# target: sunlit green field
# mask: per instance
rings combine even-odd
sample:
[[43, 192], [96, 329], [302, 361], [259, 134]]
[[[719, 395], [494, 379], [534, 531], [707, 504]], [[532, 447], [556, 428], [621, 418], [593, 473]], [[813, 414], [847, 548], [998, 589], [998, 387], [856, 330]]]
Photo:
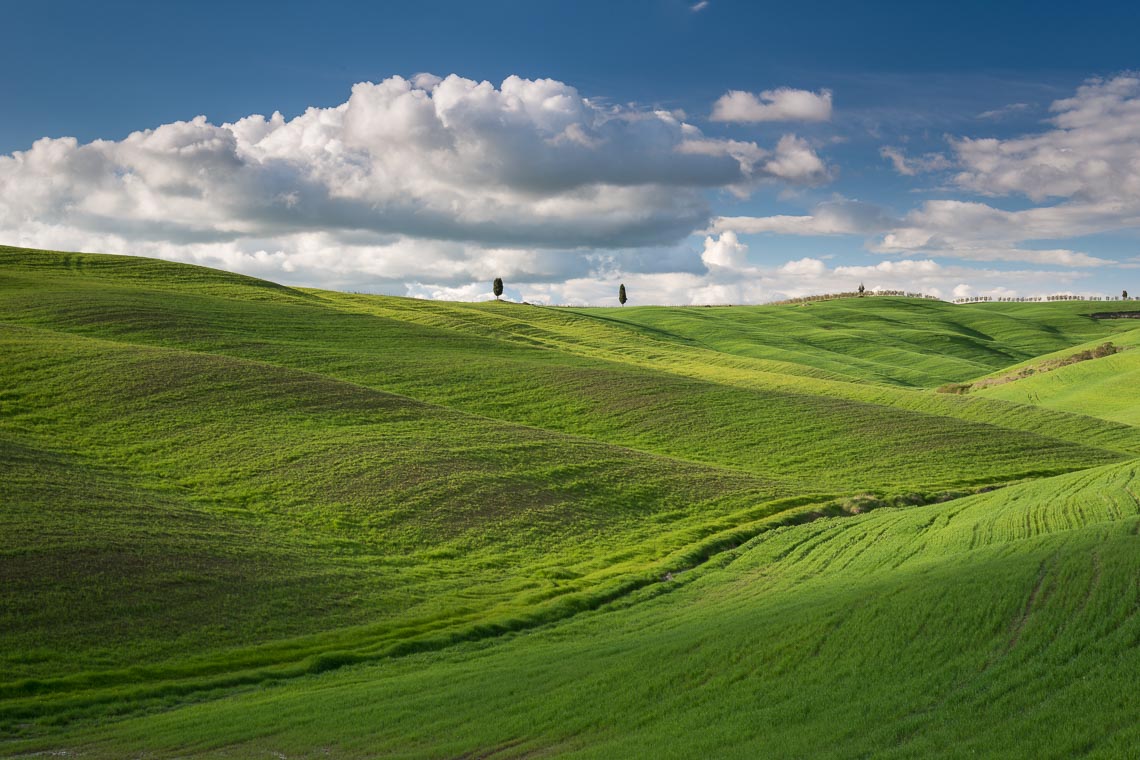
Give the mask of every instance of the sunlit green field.
[[66, 750], [93, 757], [292, 756], [923, 756], [932, 754], [1117, 755], [1140, 739], [1128, 690], [1138, 676], [1136, 459], [1140, 454], [1140, 400], [1133, 349], [959, 396], [935, 390], [1110, 340], [1125, 348], [1138, 345], [1135, 320], [1091, 320], [1091, 303], [971, 304], [879, 297], [768, 307], [560, 309], [506, 303], [462, 304], [292, 289], [227, 273], [142, 258], [0, 250], [0, 755]]
[[[1140, 351], [1129, 350], [1140, 347], [1140, 329], [1114, 335], [1112, 343], [1124, 351], [1089, 362], [1080, 362], [997, 386], [981, 389], [978, 394], [988, 397], [1008, 400], [1050, 409], [1062, 410], [1140, 426]], [[1058, 352], [1059, 357], [1070, 352]]]

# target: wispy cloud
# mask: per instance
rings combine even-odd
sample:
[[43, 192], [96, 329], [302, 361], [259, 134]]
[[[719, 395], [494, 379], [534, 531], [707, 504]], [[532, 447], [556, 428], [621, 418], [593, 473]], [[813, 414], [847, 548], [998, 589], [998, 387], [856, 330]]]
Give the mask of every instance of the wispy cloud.
[[710, 4], [709, 0], [700, 0], [699, 2], [693, 3], [690, 7], [690, 11], [696, 13], [705, 10]]
[[1028, 109], [1031, 107], [1029, 103], [1014, 103], [992, 110], [988, 110], [978, 114], [976, 118], [983, 120], [999, 120]]
[[889, 146], [885, 146], [880, 149], [880, 155], [891, 162], [896, 172], [905, 176], [914, 176], [922, 173], [942, 170], [950, 167], [954, 164], [941, 153], [928, 153], [919, 157], [909, 157], [900, 149]]
[[894, 220], [885, 215], [863, 225], [849, 215], [822, 206], [810, 215], [717, 219], [713, 229], [802, 235], [867, 234], [866, 248], [875, 253], [900, 257], [924, 256], [994, 262], [1026, 262], [1039, 265], [1078, 268], [1131, 266], [1132, 261], [1118, 261], [1061, 245], [1057, 241], [1140, 229], [1140, 75], [1124, 74], [1108, 79], [1089, 79], [1073, 96], [1052, 102], [1048, 129], [1006, 139], [962, 137], [949, 139], [949, 154], [932, 153], [910, 158], [897, 148], [885, 147], [880, 150], [900, 174], [913, 176], [925, 171], [954, 169], [946, 183], [956, 190], [992, 198], [1019, 197], [1031, 205], [1007, 211], [991, 202], [951, 199], [929, 200]]

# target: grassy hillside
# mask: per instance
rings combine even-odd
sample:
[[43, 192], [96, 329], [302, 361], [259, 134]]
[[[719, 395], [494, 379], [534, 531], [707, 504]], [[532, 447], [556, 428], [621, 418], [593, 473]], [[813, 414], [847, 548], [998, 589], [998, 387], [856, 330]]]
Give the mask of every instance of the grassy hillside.
[[[1127, 321], [1101, 322], [1084, 317], [1096, 309], [1082, 302], [951, 305], [941, 301], [888, 297], [841, 299], [798, 305], [719, 308], [685, 307], [607, 308], [583, 310], [589, 316], [651, 328], [720, 352], [759, 359], [777, 358], [819, 368], [857, 380], [869, 380], [908, 386], [933, 387], [948, 381], [964, 380], [1048, 352], [1128, 328]], [[1140, 304], [1124, 302], [1121, 307], [1140, 311]]]
[[[1123, 350], [1113, 355], [1072, 364], [1019, 379], [1012, 382], [981, 389], [978, 394], [985, 397], [1007, 400], [1111, 420], [1140, 427], [1140, 351], [1140, 329], [1113, 335], [1112, 343]], [[1052, 360], [1062, 359], [1076, 351], [1092, 348], [1100, 340], [1042, 357], [1028, 366], [1039, 366]], [[1010, 374], [1018, 371], [1023, 367], [1018, 366], [1009, 368]]]
[[[570, 704], [553, 698], [543, 716], [501, 703], [505, 724], [479, 713], [540, 672], [573, 682], [578, 671], [596, 675], [565, 694], [598, 702], [565, 723], [592, 737], [616, 708], [641, 721], [580, 745], [602, 755], [654, 752], [648, 743], [684, 711], [666, 684], [686, 690], [705, 666], [745, 688], [788, 689], [795, 680], [796, 632], [836, 618], [838, 606], [931, 562], [975, 590], [984, 582], [962, 552], [958, 530], [937, 534], [907, 526], [967, 506], [979, 526], [1023, 524], [1052, 536], [1058, 525], [1099, 535], [1100, 508], [1076, 506], [1107, 493], [1124, 518], [1140, 432], [1118, 409], [934, 393], [932, 388], [1101, 340], [1131, 341], [1128, 320], [1092, 320], [1081, 303], [955, 305], [889, 298], [727, 309], [553, 309], [506, 303], [454, 304], [293, 289], [213, 270], [145, 259], [0, 249], [0, 574], [0, 733], [20, 739], [0, 753], [74, 741], [52, 726], [74, 720], [82, 737], [111, 716], [175, 706], [169, 728], [151, 727], [155, 750], [207, 749], [270, 734], [299, 751], [265, 722], [296, 709], [352, 747], [404, 747], [420, 729], [397, 721], [350, 735], [310, 697], [327, 686], [332, 701], [361, 699], [408, 717], [414, 705], [450, 731], [415, 739], [425, 755], [487, 752], [506, 728], [550, 725]], [[851, 568], [815, 592], [808, 579], [825, 576], [797, 547], [825, 528], [854, 539]], [[674, 663], [624, 697], [595, 656], [606, 651], [610, 625], [616, 650], [658, 652], [627, 667]], [[713, 647], [702, 629], [763, 644], [780, 677], [694, 653]], [[229, 702], [183, 705], [236, 692], [261, 705], [212, 744], [197, 737]], [[1018, 562], [1024, 537], [980, 540], [984, 563]], [[640, 636], [687, 620], [680, 660]], [[473, 695], [485, 656], [503, 693], [484, 706]], [[1125, 392], [1129, 366], [1105, 364], [1098, 377]], [[911, 509], [812, 522], [815, 518], [904, 503]], [[526, 732], [505, 754], [563, 740]], [[99, 751], [113, 756], [137, 725], [125, 722]], [[1067, 511], [1043, 503], [1051, 488], [1073, 490]], [[999, 620], [1005, 604], [979, 599], [978, 619]], [[864, 667], [834, 654], [828, 667], [854, 673]], [[896, 636], [867, 617], [863, 637]], [[741, 709], [732, 689], [712, 713]], [[1018, 481], [994, 494], [930, 505]], [[896, 592], [921, 611], [935, 599]], [[451, 696], [439, 699], [426, 685], [443, 679]], [[886, 627], [898, 610], [871, 605]], [[707, 745], [724, 747], [743, 737], [731, 732]], [[490, 733], [468, 732], [467, 721], [487, 723]], [[472, 713], [446, 707], [470, 699]], [[596, 697], [605, 685], [617, 702]]]
[[102, 727], [84, 728], [22, 748], [64, 747], [91, 757], [137, 754], [145, 756], [258, 755], [367, 757], [392, 754], [406, 757], [567, 755], [575, 757], [656, 756], [1015, 756], [1126, 756], [1140, 738], [1131, 695], [1140, 664], [1136, 536], [1140, 524], [1135, 463], [1102, 468], [920, 509], [887, 510], [768, 532], [699, 571], [659, 584], [641, 597], [582, 616], [563, 626], [490, 645], [470, 645], [341, 671]]
[[[721, 519], [747, 509], [764, 513], [772, 500], [813, 492], [803, 483], [778, 482], [524, 427], [506, 425], [312, 374], [207, 354], [147, 348], [18, 327], [0, 328], [0, 345], [15, 388], [5, 399], [5, 431], [15, 473], [27, 473], [5, 484], [4, 574], [28, 584], [2, 590], [17, 642], [40, 649], [29, 664], [23, 646], [5, 649], [6, 673], [42, 676], [91, 667], [128, 667], [145, 655], [263, 642], [268, 634], [327, 633], [341, 623], [385, 622], [375, 630], [345, 633], [338, 645], [358, 647], [388, 638], [396, 621], [429, 629], [452, 625], [517, 596], [554, 599], [604, 584], [613, 566], [639, 559], [646, 563], [693, 541], [692, 531], [713, 532]], [[164, 595], [183, 591], [202, 605], [223, 604], [217, 615], [192, 614], [185, 629], [164, 630]], [[73, 561], [80, 554], [103, 576], [97, 591], [58, 582], [90, 572]], [[308, 656], [330, 646], [328, 642], [292, 645], [299, 651], [252, 659], [259, 663]], [[44, 607], [36, 597], [45, 579], [53, 593], [76, 601]], [[116, 625], [128, 616], [134, 622], [109, 641], [93, 619]], [[154, 579], [151, 558], [169, 571], [169, 578]]]
[[[809, 426], [835, 424], [882, 441], [884, 452], [857, 458], [855, 470], [891, 465], [891, 450], [911, 449], [918, 442], [906, 436], [908, 424], [939, 427], [921, 442], [933, 446], [945, 436], [961, 435], [982, 441], [1005, 432], [962, 425], [960, 420], [1017, 429], [1120, 451], [1140, 451], [1140, 437], [1131, 429], [979, 399], [960, 399], [842, 380], [851, 378], [794, 362], [757, 360], [711, 350], [666, 334], [627, 329], [612, 321], [570, 311], [505, 304], [441, 304], [413, 300], [247, 287], [248, 278], [233, 277], [223, 294], [217, 282], [195, 273], [186, 292], [172, 299], [167, 291], [178, 265], [136, 259], [140, 272], [107, 281], [108, 264], [82, 268], [75, 260], [12, 254], [4, 261], [10, 280], [29, 283], [0, 304], [0, 319], [72, 333], [247, 358], [310, 371], [482, 415], [701, 461], [785, 476], [807, 471], [813, 479], [855, 459], [827, 441], [834, 432]], [[1072, 344], [1057, 327], [1046, 324], [1054, 349]], [[959, 478], [913, 472], [913, 482], [940, 483]], [[858, 302], [889, 313], [894, 299], [868, 299]], [[1086, 319], [1082, 336], [1094, 329], [1109, 335], [1114, 327]], [[952, 419], [948, 421], [898, 414], [885, 406]], [[796, 463], [784, 461], [789, 441], [796, 441]], [[1062, 308], [1058, 323], [1079, 321]], [[688, 399], [696, 408], [687, 410], [678, 400]], [[161, 287], [138, 286], [149, 278]], [[932, 386], [950, 378], [933, 377]], [[940, 304], [949, 313], [960, 307]]]

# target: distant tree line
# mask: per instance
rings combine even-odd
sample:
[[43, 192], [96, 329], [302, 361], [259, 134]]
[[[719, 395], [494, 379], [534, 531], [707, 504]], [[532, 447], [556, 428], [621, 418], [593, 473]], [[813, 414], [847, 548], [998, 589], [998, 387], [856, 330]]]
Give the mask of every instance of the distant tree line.
[[864, 289], [854, 291], [822, 294], [792, 298], [771, 302], [774, 305], [795, 304], [844, 298], [852, 298], [872, 296], [897, 296], [913, 298], [920, 298], [930, 300], [942, 300], [938, 297], [918, 292], [913, 292], [898, 290], [868, 290]]
[[1078, 301], [1133, 301], [1140, 300], [1140, 298], [1130, 298], [1125, 290], [1121, 296], [1091, 296], [1064, 294], [1041, 296], [1007, 297], [975, 296], [956, 299], [952, 302], [958, 304], [965, 303], [990, 302], [1013, 302], [1017, 303], [1026, 302]]

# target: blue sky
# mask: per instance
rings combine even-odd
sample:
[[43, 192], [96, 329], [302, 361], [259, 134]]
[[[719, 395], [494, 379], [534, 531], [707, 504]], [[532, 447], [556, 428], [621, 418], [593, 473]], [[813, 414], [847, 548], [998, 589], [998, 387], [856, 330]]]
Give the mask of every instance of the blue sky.
[[858, 284], [958, 295], [1116, 292], [1135, 275], [1140, 293], [1140, 88], [1134, 42], [1140, 19], [1136, 4], [952, 3], [762, 3], [647, 0], [643, 2], [359, 3], [62, 3], [6, 7], [7, 38], [0, 60], [0, 243], [154, 255], [217, 266], [297, 284], [444, 298], [487, 298], [490, 278], [504, 276], [509, 296], [535, 301], [609, 304], [623, 280], [634, 303], [755, 302]]

